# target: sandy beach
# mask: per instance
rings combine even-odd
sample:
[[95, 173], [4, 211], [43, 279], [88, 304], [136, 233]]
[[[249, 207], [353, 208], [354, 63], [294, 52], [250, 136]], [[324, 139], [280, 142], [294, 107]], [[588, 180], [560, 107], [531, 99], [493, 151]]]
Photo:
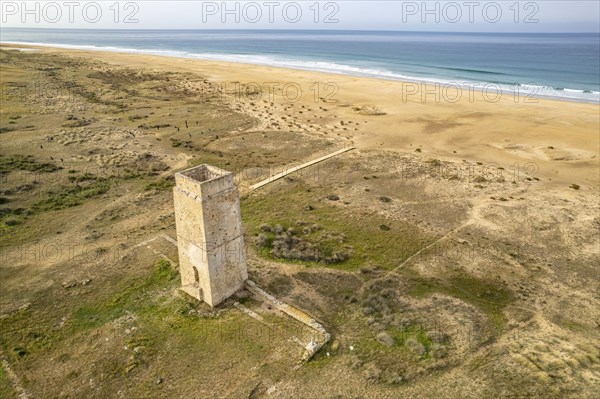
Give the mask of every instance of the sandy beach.
[[[109, 52], [37, 47], [40, 52], [72, 55], [137, 69], [196, 73], [217, 85], [218, 89], [234, 95], [248, 113], [260, 117], [266, 115], [264, 105], [254, 107], [244, 102], [237, 84], [248, 85], [254, 93], [255, 103], [266, 101], [275, 105], [268, 107], [268, 120], [283, 123], [282, 117], [290, 118], [309, 132], [336, 134], [346, 138], [359, 148], [414, 151], [419, 147], [423, 154], [435, 158], [466, 160], [498, 165], [505, 168], [528, 168], [530, 163], [537, 165], [536, 176], [546, 183], [588, 185], [597, 189], [600, 182], [598, 154], [600, 150], [599, 121], [600, 105], [534, 98], [522, 93], [485, 93], [472, 89], [401, 82], [255, 65]], [[291, 111], [301, 108], [312, 109], [300, 114]]]
[[[479, 92], [453, 88], [255, 65], [145, 55], [3, 44], [0, 49], [2, 104], [0, 115], [0, 256], [0, 397], [140, 398], [491, 398], [595, 398], [600, 386], [598, 269], [600, 105]], [[241, 220], [250, 279], [271, 295], [311, 316], [332, 338], [308, 363], [300, 361], [314, 332], [244, 288], [215, 308], [181, 294], [173, 200], [174, 174], [204, 163], [233, 171], [240, 194]]]

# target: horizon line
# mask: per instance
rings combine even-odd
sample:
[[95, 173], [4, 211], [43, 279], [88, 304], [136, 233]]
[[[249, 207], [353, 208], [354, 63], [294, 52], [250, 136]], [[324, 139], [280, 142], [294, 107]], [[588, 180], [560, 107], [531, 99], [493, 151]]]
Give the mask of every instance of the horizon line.
[[156, 29], [150, 28], [69, 28], [44, 27], [42, 28], [36, 27], [12, 27], [0, 26], [0, 30], [7, 29], [46, 30], [99, 31], [277, 31], [310, 32], [383, 32], [406, 33], [439, 33], [462, 34], [598, 34], [600, 38], [600, 30], [596, 31], [554, 31], [540, 32], [518, 31], [453, 31], [419, 30], [401, 30], [379, 29], [302, 29], [280, 28], [248, 28], [244, 29], [228, 28], [160, 28]]

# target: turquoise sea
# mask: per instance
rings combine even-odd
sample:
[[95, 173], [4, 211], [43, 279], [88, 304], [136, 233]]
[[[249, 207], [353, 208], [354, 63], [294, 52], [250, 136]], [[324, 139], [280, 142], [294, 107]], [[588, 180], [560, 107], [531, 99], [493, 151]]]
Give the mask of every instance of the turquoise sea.
[[85, 30], [5, 28], [0, 30], [2, 42], [13, 42], [137, 53], [155, 54], [202, 59], [210, 59], [284, 67], [397, 80], [459, 85], [514, 92], [537, 96], [600, 103], [600, 34], [573, 34], [473, 33], [441, 33], [369, 31], [211, 30]]

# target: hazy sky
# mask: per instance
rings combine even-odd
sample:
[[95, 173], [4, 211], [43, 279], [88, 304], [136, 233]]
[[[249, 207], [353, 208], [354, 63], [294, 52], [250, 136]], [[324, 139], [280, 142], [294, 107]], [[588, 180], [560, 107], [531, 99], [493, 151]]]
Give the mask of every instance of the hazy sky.
[[598, 32], [600, 28], [600, 1], [596, 0], [480, 1], [471, 0], [459, 1], [376, 1], [350, 0], [328, 1], [198, 1], [194, 0], [176, 1], [70, 1], [12, 1], [0, 0], [2, 27], [133, 29], [346, 29], [436, 31], [528, 32]]

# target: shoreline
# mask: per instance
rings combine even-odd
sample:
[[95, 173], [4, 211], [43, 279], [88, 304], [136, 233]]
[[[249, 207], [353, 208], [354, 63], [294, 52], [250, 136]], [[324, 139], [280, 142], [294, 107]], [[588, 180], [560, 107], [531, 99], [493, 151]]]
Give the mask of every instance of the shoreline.
[[[534, 163], [537, 177], [543, 178], [544, 185], [561, 186], [572, 184], [598, 186], [600, 182], [598, 154], [600, 150], [598, 104], [547, 99], [535, 99], [530, 102], [507, 95], [494, 102], [464, 96], [455, 102], [435, 100], [429, 91], [412, 96], [404, 92], [409, 85], [403, 82], [267, 66], [151, 55], [27, 46], [39, 53], [86, 59], [95, 70], [104, 68], [100, 63], [144, 73], [152, 71], [189, 74], [215, 85], [233, 109], [255, 118], [258, 122], [253, 131], [303, 132], [322, 137], [336, 137], [361, 150], [388, 150], [408, 153], [419, 152], [425, 166], [429, 159], [468, 161], [483, 165], [497, 165], [499, 169], [521, 173]], [[290, 102], [281, 95], [284, 84], [295, 84], [303, 94], [297, 100]], [[263, 90], [251, 98], [243, 89], [257, 84]], [[201, 101], [206, 92], [190, 92], [190, 102]], [[331, 83], [337, 89], [332, 97], [325, 88]], [[280, 85], [272, 92], [263, 89], [274, 82]], [[319, 96], [313, 90], [316, 84]]]
[[[365, 73], [355, 73], [318, 68], [300, 67], [285, 65], [271, 65], [266, 62], [245, 62], [241, 60], [227, 59], [227, 54], [223, 54], [223, 57], [215, 56], [216, 57], [189, 56], [178, 50], [141, 50], [130, 48], [108, 47], [101, 47], [93, 45], [77, 45], [42, 43], [16, 42], [12, 41], [6, 42], [0, 40], [0, 48], [12, 48], [16, 50], [20, 48], [42, 48], [81, 51], [106, 52], [119, 54], [140, 55], [163, 57], [211, 62], [212, 61], [254, 66], [265, 66], [300, 71], [304, 71], [335, 75], [363, 78], [375, 79], [392, 82], [399, 82], [407, 84], [417, 84], [445, 88], [450, 88], [478, 92], [476, 93], [496, 94], [502, 96], [525, 96], [529, 98], [576, 103], [600, 105], [600, 99], [591, 99], [564, 97], [552, 95], [521, 92], [520, 88], [527, 87], [520, 84], [518, 91], [502, 88], [500, 84], [491, 82], [447, 81], [435, 78], [430, 79], [414, 77], [389, 77]], [[168, 54], [168, 52], [179, 53], [183, 54]], [[584, 91], [577, 89], [562, 89], [571, 90]], [[497, 85], [497, 88], [489, 85]], [[557, 88], [551, 89], [559, 91]], [[592, 94], [597, 93], [592, 90]]]
[[[4, 368], [23, 380], [23, 387], [0, 371], [0, 397], [17, 397], [24, 387], [30, 397], [126, 397], [159, 398], [234, 397], [325, 398], [449, 398], [502, 396], [555, 397], [565, 392], [588, 399], [600, 384], [600, 345], [597, 341], [597, 282], [599, 203], [599, 105], [542, 100], [524, 104], [506, 96], [496, 103], [465, 97], [455, 103], [401, 94], [411, 86], [398, 82], [261, 66], [120, 53], [40, 48], [0, 51], [2, 107], [0, 111], [1, 241], [5, 260], [0, 267], [0, 335], [3, 348], [13, 348]], [[225, 225], [235, 216], [241, 245], [224, 245], [212, 254], [246, 259], [250, 291], [231, 298], [216, 310], [179, 294], [177, 237], [181, 237], [181, 208], [203, 198], [173, 199], [174, 174], [205, 163], [232, 173], [235, 190], [218, 192], [211, 205], [187, 214], [186, 229], [211, 225], [217, 237], [232, 231]], [[310, 365], [299, 364], [329, 339]], [[304, 92], [297, 99], [285, 90], [286, 82]], [[326, 91], [325, 84], [336, 84], [337, 92]], [[273, 90], [255, 91], [275, 83]]]

